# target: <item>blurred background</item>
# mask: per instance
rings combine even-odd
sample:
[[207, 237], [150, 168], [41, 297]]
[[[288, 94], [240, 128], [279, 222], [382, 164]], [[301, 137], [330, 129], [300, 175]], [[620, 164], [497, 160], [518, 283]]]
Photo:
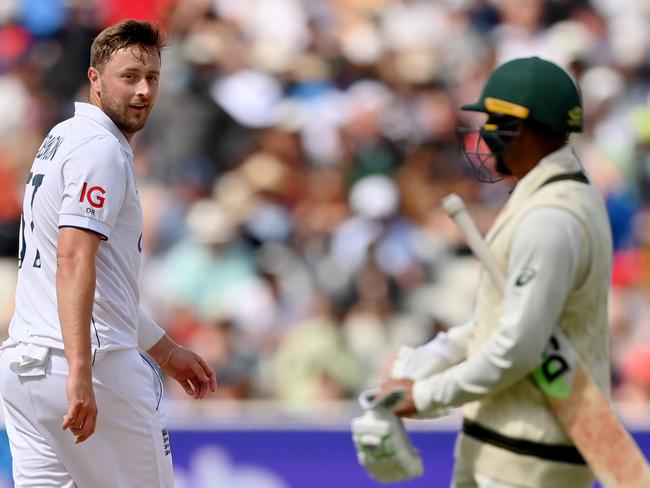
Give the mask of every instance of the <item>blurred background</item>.
[[[650, 233], [650, 3], [643, 0], [142, 0], [0, 0], [0, 336], [4, 337], [13, 309], [19, 222], [25, 177], [41, 141], [54, 124], [73, 115], [73, 102], [88, 100], [86, 75], [91, 41], [108, 24], [130, 17], [160, 22], [172, 42], [164, 54], [160, 95], [146, 127], [133, 141], [144, 214], [142, 305], [173, 339], [204, 355], [218, 372], [219, 390], [208, 403], [187, 403], [180, 388], [169, 382], [166, 396], [179, 486], [277, 487], [374, 486], [357, 466], [347, 428], [359, 391], [377, 384], [400, 344], [417, 345], [471, 317], [479, 267], [438, 202], [452, 190], [464, 197], [481, 230], [486, 231], [512, 187], [508, 183], [478, 184], [465, 166], [457, 146], [456, 127], [480, 122], [458, 111], [459, 104], [475, 100], [487, 75], [495, 66], [514, 57], [537, 55], [562, 64], [581, 84], [587, 124], [585, 132], [572, 139], [575, 149], [607, 202], [616, 250], [611, 290], [612, 375], [614, 400], [626, 421], [642, 435], [650, 418], [650, 283], [648, 250]], [[435, 448], [440, 467], [428, 466], [429, 486], [445, 486], [450, 471], [453, 419], [413, 427], [430, 431], [416, 434], [425, 455]], [[274, 449], [287, 466], [270, 463]], [[324, 457], [341, 455], [328, 471]], [[280, 453], [292, 446], [291, 463]], [[254, 444], [260, 459], [248, 458]], [[305, 473], [293, 473], [302, 462]], [[5, 446], [0, 462], [9, 458]]]

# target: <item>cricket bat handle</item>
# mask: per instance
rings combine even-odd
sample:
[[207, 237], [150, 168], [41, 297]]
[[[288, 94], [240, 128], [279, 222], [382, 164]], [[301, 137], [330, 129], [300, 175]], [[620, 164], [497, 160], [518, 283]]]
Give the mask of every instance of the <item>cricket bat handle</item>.
[[498, 263], [489, 249], [485, 241], [476, 227], [473, 221], [467, 212], [464, 202], [457, 194], [453, 193], [442, 199], [442, 206], [446, 214], [454, 221], [464, 237], [466, 243], [477, 258], [480, 260], [488, 274], [501, 291], [505, 288], [506, 279]]

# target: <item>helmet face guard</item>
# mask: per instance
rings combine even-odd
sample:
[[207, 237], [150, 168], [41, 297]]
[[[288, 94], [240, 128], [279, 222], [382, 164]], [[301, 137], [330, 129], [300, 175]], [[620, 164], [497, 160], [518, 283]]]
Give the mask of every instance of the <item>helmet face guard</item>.
[[458, 133], [460, 138], [461, 150], [478, 181], [490, 183], [494, 183], [511, 174], [504, 162], [503, 157], [510, 148], [513, 142], [520, 134], [519, 126], [520, 120], [508, 117], [491, 117], [483, 127], [477, 128], [459, 128]]

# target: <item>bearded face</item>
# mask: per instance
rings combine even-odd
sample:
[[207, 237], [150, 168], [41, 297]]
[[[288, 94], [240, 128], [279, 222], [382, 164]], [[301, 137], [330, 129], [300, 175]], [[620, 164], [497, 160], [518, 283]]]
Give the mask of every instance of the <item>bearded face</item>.
[[143, 128], [157, 96], [160, 71], [160, 58], [157, 52], [150, 52], [138, 46], [130, 46], [115, 52], [108, 62], [99, 70], [94, 68], [95, 80], [91, 77], [94, 93], [98, 99], [94, 101], [111, 119], [130, 141], [131, 136]]
[[127, 134], [134, 134], [143, 128], [146, 122], [151, 106], [147, 99], [143, 97], [139, 97], [132, 103], [124, 103], [118, 98], [112, 95], [111, 91], [103, 84], [102, 93], [100, 98], [103, 110], [121, 131]]

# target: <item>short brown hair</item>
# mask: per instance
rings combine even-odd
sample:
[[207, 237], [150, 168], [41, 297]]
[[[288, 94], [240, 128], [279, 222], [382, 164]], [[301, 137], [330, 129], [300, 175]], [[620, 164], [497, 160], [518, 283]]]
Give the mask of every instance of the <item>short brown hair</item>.
[[108, 62], [116, 51], [132, 46], [137, 46], [150, 55], [155, 53], [160, 57], [162, 49], [168, 45], [164, 35], [158, 26], [145, 21], [141, 21], [128, 19], [108, 27], [101, 32], [94, 40], [91, 47], [90, 66], [95, 68], [100, 69]]

